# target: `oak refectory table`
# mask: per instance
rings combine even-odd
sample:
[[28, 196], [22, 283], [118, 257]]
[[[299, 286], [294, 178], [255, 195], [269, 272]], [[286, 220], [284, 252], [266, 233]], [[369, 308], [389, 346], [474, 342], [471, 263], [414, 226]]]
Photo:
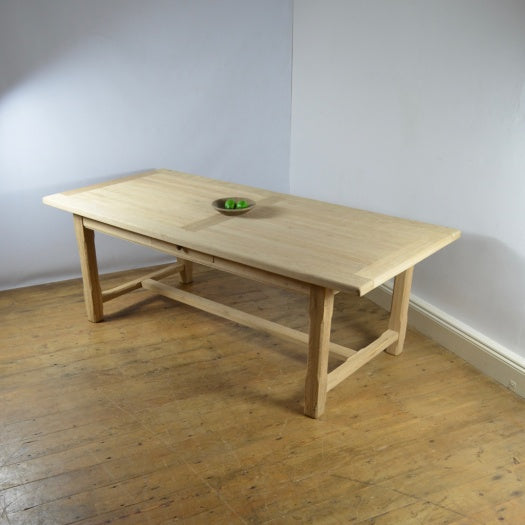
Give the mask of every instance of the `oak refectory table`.
[[[80, 257], [86, 308], [89, 321], [96, 322], [103, 320], [103, 303], [135, 289], [143, 288], [245, 325], [308, 344], [304, 413], [316, 419], [324, 412], [327, 392], [371, 359], [383, 351], [396, 355], [402, 351], [406, 331], [408, 306], [414, 265], [460, 237], [459, 230], [384, 215], [256, 188], [168, 170], [159, 169], [45, 197], [43, 203], [72, 213]], [[309, 330], [307, 334], [195, 295], [180, 287], [166, 285], [160, 279], [178, 272], [182, 283], [191, 283], [193, 262], [270, 284], [309, 294]], [[330, 335], [334, 296], [338, 292], [350, 292], [361, 296], [395, 277], [388, 328], [372, 343], [357, 351], [331, 342]], [[95, 230], [173, 255], [177, 262], [137, 280], [103, 291], [100, 286], [94, 239]], [[240, 196], [256, 201], [256, 205], [248, 214], [230, 216], [219, 213], [211, 204], [216, 198]], [[328, 373], [328, 356], [330, 352], [343, 359], [338, 367]]]

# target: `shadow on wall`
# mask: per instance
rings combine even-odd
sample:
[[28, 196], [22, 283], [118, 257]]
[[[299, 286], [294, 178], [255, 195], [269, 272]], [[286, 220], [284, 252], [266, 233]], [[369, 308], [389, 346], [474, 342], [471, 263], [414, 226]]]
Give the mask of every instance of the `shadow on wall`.
[[525, 257], [497, 239], [465, 232], [459, 240], [417, 266], [415, 274], [414, 294], [421, 298], [430, 302], [435, 306], [520, 355], [525, 356]]
[[[73, 188], [50, 186], [48, 187], [5, 193], [0, 193], [0, 237], [2, 245], [0, 252], [0, 290], [78, 277], [81, 275], [71, 214], [42, 204], [43, 196]], [[163, 263], [173, 259], [159, 252], [101, 234], [97, 234], [97, 254], [101, 273]], [[73, 186], [76, 188], [135, 173], [135, 171], [101, 178], [75, 182]], [[13, 269], [12, 258], [22, 262]], [[150, 168], [145, 168], [137, 171], [146, 171]]]

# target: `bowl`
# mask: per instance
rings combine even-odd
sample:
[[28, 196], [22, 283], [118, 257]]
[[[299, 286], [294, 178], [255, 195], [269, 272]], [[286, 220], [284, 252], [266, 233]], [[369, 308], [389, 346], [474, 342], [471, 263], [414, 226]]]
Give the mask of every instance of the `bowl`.
[[[217, 199], [212, 202], [212, 206], [220, 213], [227, 215], [241, 215], [246, 213], [252, 210], [255, 206], [256, 202], [251, 199], [244, 197], [232, 196], [234, 197], [225, 197]], [[236, 202], [243, 200], [247, 203], [247, 207], [243, 208], [238, 208], [228, 209], [224, 207], [225, 203], [228, 199], [232, 199]]]

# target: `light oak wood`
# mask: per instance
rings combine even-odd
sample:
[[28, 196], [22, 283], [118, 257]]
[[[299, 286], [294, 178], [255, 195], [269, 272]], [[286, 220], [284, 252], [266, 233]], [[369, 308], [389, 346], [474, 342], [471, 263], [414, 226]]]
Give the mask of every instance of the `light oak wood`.
[[329, 346], [331, 334], [331, 323], [334, 299], [334, 291], [312, 285], [309, 298], [309, 329], [308, 350], [307, 369], [305, 387], [305, 403], [304, 414], [315, 419], [323, 414], [326, 402]]
[[[46, 197], [45, 203], [73, 213], [84, 282], [84, 293], [89, 320], [96, 322], [103, 319], [102, 303], [142, 286], [252, 327], [258, 325], [276, 333], [297, 339], [298, 333], [287, 328], [261, 321], [210, 301], [158, 284], [151, 277], [125, 284], [104, 292], [100, 288], [94, 241], [95, 230], [174, 255], [184, 263], [178, 270], [182, 284], [192, 283], [192, 264], [196, 262], [273, 285], [308, 292], [310, 300], [307, 368], [305, 386], [305, 414], [316, 419], [324, 413], [328, 384], [328, 359], [331, 343], [330, 326], [334, 296], [338, 291], [353, 292], [362, 295], [395, 275], [395, 288], [388, 331], [355, 355], [351, 349], [340, 347], [339, 354], [351, 359], [331, 372], [330, 389], [385, 349], [386, 340], [389, 354], [401, 354], [406, 330], [408, 304], [414, 264], [460, 237], [458, 230], [401, 219], [273, 192], [165, 170], [156, 170], [147, 173]], [[258, 203], [247, 215], [232, 217], [217, 213], [211, 205], [218, 196], [241, 195]]]
[[402, 351], [407, 327], [409, 302], [414, 268], [412, 267], [395, 277], [390, 313], [389, 328], [398, 334], [397, 340], [385, 350], [392, 355], [399, 355]]
[[[177, 301], [250, 328], [257, 329], [272, 335], [292, 341], [308, 344], [308, 334], [259, 317], [211, 300], [201, 297], [197, 295], [154, 280], [151, 278], [146, 278], [141, 282], [142, 287], [152, 292]], [[329, 342], [329, 351], [336, 356], [346, 359], [355, 354], [356, 351], [333, 342]]]
[[[305, 414], [315, 418], [323, 413], [326, 400], [326, 393], [398, 339], [398, 332], [388, 330], [377, 339], [362, 350], [356, 351], [330, 341], [330, 328], [334, 293], [318, 287], [313, 288], [310, 298], [310, 334], [305, 333], [239, 310], [157, 281], [153, 277], [142, 280], [141, 285], [147, 290], [234, 322], [292, 341], [298, 341], [310, 345], [307, 364], [307, 376], [305, 390]], [[344, 363], [328, 374], [328, 384], [327, 380], [328, 352], [345, 359]], [[160, 276], [160, 272], [156, 273], [151, 276]]]
[[[91, 229], [166, 253], [184, 261], [185, 267], [191, 268], [191, 262], [198, 263], [219, 269], [223, 271], [272, 285], [278, 286], [305, 294], [309, 294], [309, 286], [299, 281], [269, 272], [217, 257], [178, 245], [173, 245], [169, 243], [150, 238], [140, 234], [88, 219], [84, 219], [84, 223]], [[191, 282], [192, 274], [190, 269], [190, 276], [187, 280], [182, 272], [182, 282]]]
[[[379, 214], [299, 197], [167, 170], [156, 170], [151, 172], [82, 189], [51, 195], [44, 198], [45, 203], [90, 219], [172, 245], [179, 246], [304, 282], [342, 291], [356, 291], [362, 295], [406, 270], [458, 238], [460, 234], [458, 230]], [[240, 217], [228, 217], [215, 212], [210, 203], [224, 194], [244, 195], [258, 203], [254, 210]]]
[[381, 336], [371, 343], [351, 356], [342, 364], [328, 374], [327, 385], [327, 391], [331, 390], [365, 364], [389, 347], [397, 342], [399, 336], [398, 332], [388, 329]]
[[[230, 323], [139, 288], [104, 304], [107, 323], [85, 322], [81, 280], [0, 292], [0, 524], [155, 524], [186, 523], [269, 524], [282, 523], [439, 524], [462, 525], [500, 523], [520, 524], [525, 513], [525, 402], [420, 334], [408, 330], [403, 353], [395, 358], [383, 352], [330, 392], [325, 417], [316, 421], [303, 417], [304, 345]], [[211, 300], [224, 300], [228, 306], [304, 332], [308, 327], [306, 296], [195, 265], [193, 284], [183, 287]], [[334, 300], [331, 337], [339, 343], [358, 349], [388, 330], [388, 313], [367, 299], [340, 293]], [[104, 290], [138, 279], [156, 268], [100, 277]], [[180, 286], [177, 274], [164, 281], [171, 286]], [[329, 359], [329, 370], [339, 362]]]
[[184, 284], [188, 284], [192, 282], [193, 280], [193, 262], [188, 260], [184, 260], [183, 263], [183, 268], [180, 274], [181, 282]]
[[137, 289], [141, 287], [143, 282], [148, 279], [162, 279], [176, 273], [182, 274], [185, 271], [184, 277], [180, 279], [182, 282], [187, 283], [191, 282], [191, 271], [189, 274], [190, 277], [188, 281], [188, 274], [186, 270], [186, 265], [182, 262], [178, 262], [155, 271], [112, 288], [111, 290], [102, 291], [102, 298], [103, 302], [106, 302]]
[[88, 320], [94, 322], [100, 322], [103, 318], [103, 301], [101, 288], [99, 282], [98, 268], [96, 256], [96, 251], [93, 231], [84, 227], [82, 216], [74, 215], [74, 226], [77, 242], [84, 287], [84, 296]]

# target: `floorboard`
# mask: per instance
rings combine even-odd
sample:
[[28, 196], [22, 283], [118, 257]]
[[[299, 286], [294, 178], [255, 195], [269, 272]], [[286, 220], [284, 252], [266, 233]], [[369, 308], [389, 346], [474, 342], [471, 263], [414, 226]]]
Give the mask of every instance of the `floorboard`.
[[[0, 292], [0, 524], [148, 524], [191, 523], [238, 524], [337, 523], [386, 524], [448, 524], [525, 523], [525, 402], [422, 335], [409, 330], [403, 355], [381, 354], [329, 393], [326, 412], [318, 421], [302, 415], [306, 354], [305, 345], [284, 341], [139, 290], [105, 303], [106, 321], [96, 324], [87, 322], [79, 280]], [[184, 286], [209, 298], [303, 331], [307, 330], [307, 297], [198, 267], [193, 284]], [[387, 327], [388, 313], [367, 299], [339, 293], [335, 300], [332, 340], [349, 347], [364, 347]], [[105, 289], [141, 274], [135, 270], [102, 277]]]

